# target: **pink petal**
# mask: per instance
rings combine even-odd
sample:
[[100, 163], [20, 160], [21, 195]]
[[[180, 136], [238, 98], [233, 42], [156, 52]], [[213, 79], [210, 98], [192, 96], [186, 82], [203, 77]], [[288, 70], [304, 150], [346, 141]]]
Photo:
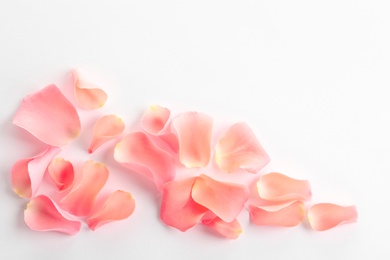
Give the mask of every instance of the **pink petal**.
[[64, 190], [71, 186], [73, 182], [74, 178], [74, 171], [72, 163], [61, 158], [55, 158], [48, 167], [48, 171], [52, 179], [56, 185], [59, 190]]
[[33, 230], [38, 231], [56, 231], [65, 233], [71, 235], [77, 234], [81, 227], [81, 222], [77, 221], [73, 221], [67, 218], [60, 212], [58, 208], [52, 200], [44, 195], [41, 195], [34, 198], [28, 203], [27, 207], [24, 212], [24, 218], [27, 226]]
[[232, 239], [237, 239], [242, 232], [242, 228], [240, 224], [237, 219], [235, 219], [231, 222], [226, 222], [221, 219], [221, 218], [217, 217], [210, 221], [204, 222], [202, 223], [218, 233], [219, 234], [227, 238]]
[[155, 106], [150, 106], [148, 110], [146, 111], [141, 120], [141, 123], [144, 130], [152, 134], [156, 135], [165, 127], [170, 116], [170, 112], [169, 109], [162, 107], [158, 105], [153, 105]]
[[299, 201], [294, 202], [284, 207], [259, 207], [252, 205], [249, 206], [250, 216], [251, 222], [257, 225], [293, 227], [301, 223], [304, 217], [305, 213], [304, 206], [303, 202]]
[[107, 168], [104, 164], [93, 161], [89, 160], [84, 163], [81, 173], [80, 182], [74, 185], [70, 191], [65, 197], [61, 199], [60, 204], [62, 208], [63, 208], [72, 214], [78, 216], [85, 216], [89, 215], [94, 205], [95, 199], [100, 190], [102, 189], [106, 182], [109, 176], [109, 172]]
[[74, 81], [75, 87], [75, 95], [76, 99], [81, 107], [85, 109], [97, 109], [103, 106], [105, 103], [107, 99], [107, 95], [103, 90], [99, 88], [94, 84], [83, 80], [79, 78], [77, 73], [76, 71], [72, 71], [72, 76]]
[[156, 146], [146, 134], [139, 132], [135, 132], [127, 135], [115, 146], [114, 156], [115, 160], [124, 166], [134, 171], [144, 175], [154, 182], [159, 190], [162, 190], [164, 184], [174, 179], [175, 175], [175, 168], [173, 158], [168, 153]]
[[160, 215], [161, 220], [167, 225], [177, 228], [181, 231], [185, 231], [190, 228], [199, 223], [202, 217], [208, 210], [208, 209], [198, 204], [192, 199], [191, 195], [191, 191], [197, 177], [190, 178], [178, 181], [172, 181], [168, 183], [164, 186], [162, 198], [162, 202], [161, 206]]
[[90, 216], [85, 220], [90, 228], [90, 229], [94, 230], [102, 225], [112, 221], [125, 219], [131, 215], [134, 211], [135, 207], [135, 202], [130, 193], [119, 190], [117, 190], [100, 205], [94, 209]]
[[346, 207], [334, 204], [328, 203], [320, 203], [314, 205], [309, 209], [308, 213], [308, 217], [311, 227], [315, 230], [320, 231], [324, 231], [330, 229], [339, 225], [358, 221], [357, 220], [358, 216], [357, 210], [355, 206], [350, 206]]
[[252, 173], [256, 173], [268, 163], [270, 159], [257, 139], [255, 135], [246, 123], [237, 123], [230, 127], [224, 135], [219, 140], [216, 146], [216, 152], [215, 159], [220, 169], [226, 172], [232, 172], [241, 168]]
[[42, 181], [46, 169], [51, 161], [61, 150], [60, 148], [56, 147], [47, 147], [44, 151], [37, 155], [33, 157], [22, 159], [16, 162], [13, 166], [11, 172], [11, 178], [13, 189], [19, 196], [27, 198], [31, 198], [37, 191]]
[[192, 197], [194, 201], [203, 206], [209, 209], [224, 221], [229, 222], [233, 221], [238, 215], [242, 209], [249, 196], [249, 191], [245, 186], [237, 184], [222, 182], [217, 181], [211, 178], [206, 175], [202, 174], [196, 180], [192, 190]]
[[262, 176], [261, 177], [258, 182], [257, 185], [258, 192], [261, 198], [272, 201], [300, 200], [309, 200], [311, 197], [311, 190], [310, 183], [305, 180], [300, 180], [294, 179], [280, 173], [273, 172]]
[[92, 139], [91, 143], [88, 149], [88, 152], [91, 153], [93, 152], [99, 147], [106, 142], [118, 136], [124, 131], [125, 125], [121, 118], [120, 118], [115, 115], [111, 114], [102, 117], [96, 122], [94, 127]]
[[13, 123], [26, 130], [37, 138], [46, 143], [53, 146], [61, 146], [67, 144], [78, 136], [80, 132], [80, 122], [79, 117], [75, 108], [65, 97], [55, 85], [50, 85], [26, 97], [25, 97], [14, 118]]
[[179, 156], [180, 162], [188, 168], [199, 167], [205, 167], [209, 163], [211, 151], [211, 143], [212, 121], [210, 117], [204, 114], [195, 112], [186, 112], [173, 119], [172, 125], [177, 134], [179, 142]]

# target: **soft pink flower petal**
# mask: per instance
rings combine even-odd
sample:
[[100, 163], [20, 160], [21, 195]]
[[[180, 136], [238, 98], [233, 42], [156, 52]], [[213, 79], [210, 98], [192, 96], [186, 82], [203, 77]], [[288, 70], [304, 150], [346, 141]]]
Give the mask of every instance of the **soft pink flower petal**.
[[41, 195], [34, 198], [28, 203], [27, 207], [24, 212], [24, 219], [27, 226], [33, 230], [38, 231], [56, 231], [72, 235], [77, 234], [81, 227], [81, 222], [71, 220], [66, 217], [60, 212], [58, 208], [52, 200], [44, 195]]
[[166, 125], [169, 119], [170, 115], [170, 110], [166, 108], [162, 107], [158, 105], [153, 105], [155, 106], [150, 106], [149, 108], [144, 114], [141, 120], [141, 124], [144, 130], [152, 134], [157, 135]]
[[146, 134], [139, 132], [135, 132], [127, 135], [119, 142], [117, 144], [115, 148], [114, 155], [115, 160], [124, 166], [132, 170], [144, 175], [154, 182], [159, 190], [162, 190], [164, 184], [174, 179], [175, 175], [175, 167], [173, 158], [168, 153], [156, 146]]
[[191, 191], [197, 177], [190, 178], [178, 181], [172, 181], [166, 184], [163, 191], [161, 208], [160, 213], [160, 217], [163, 222], [167, 225], [177, 228], [181, 231], [185, 231], [190, 228], [199, 223], [202, 217], [208, 210], [208, 209], [198, 204], [192, 199], [191, 195]]
[[237, 219], [234, 219], [234, 220], [230, 222], [226, 222], [221, 219], [222, 218], [216, 217], [213, 220], [209, 221], [202, 222], [202, 223], [218, 233], [219, 234], [227, 238], [232, 239], [237, 239], [240, 235], [242, 232], [242, 228], [240, 224]]
[[116, 116], [116, 115], [111, 114], [102, 117], [96, 122], [93, 130], [93, 134], [91, 143], [88, 149], [88, 152], [91, 153], [93, 152], [99, 147], [106, 142], [118, 136], [124, 131], [125, 125], [122, 119]]
[[16, 162], [13, 166], [11, 172], [11, 178], [13, 189], [15, 193], [22, 197], [29, 198], [35, 195], [42, 181], [46, 169], [51, 161], [61, 150], [60, 148], [56, 147], [47, 147], [44, 151], [37, 155], [33, 157], [22, 159]]
[[294, 179], [280, 173], [273, 172], [265, 175], [261, 176], [257, 184], [258, 192], [261, 198], [272, 201], [300, 200], [309, 200], [311, 197], [311, 190], [310, 183], [305, 180], [300, 180]]
[[25, 97], [14, 118], [13, 123], [18, 126], [23, 128], [40, 140], [52, 146], [61, 146], [67, 144], [78, 136], [80, 132], [80, 122], [79, 117], [75, 108], [65, 97], [55, 85], [50, 85], [26, 97]]
[[87, 160], [84, 164], [80, 173], [81, 175], [79, 182], [72, 186], [71, 190], [65, 197], [61, 199], [60, 204], [62, 208], [63, 208], [72, 214], [78, 216], [85, 216], [89, 215], [94, 205], [96, 197], [105, 184], [109, 176], [109, 172], [107, 168], [104, 164], [100, 163], [91, 160]]
[[105, 103], [107, 99], [107, 95], [102, 89], [98, 88], [95, 84], [91, 83], [79, 78], [79, 77], [76, 71], [72, 71], [72, 76], [74, 81], [75, 89], [75, 95], [76, 99], [81, 107], [85, 109], [97, 109], [103, 106]]
[[86, 222], [90, 228], [90, 229], [94, 230], [102, 225], [112, 221], [125, 219], [131, 215], [134, 211], [135, 207], [135, 201], [132, 197], [130, 193], [119, 190], [117, 190], [106, 199], [102, 204], [97, 207], [96, 206], [90, 216], [86, 220]]
[[59, 190], [64, 190], [71, 186], [74, 180], [74, 169], [72, 163], [63, 159], [64, 158], [55, 158], [48, 167], [48, 171], [52, 179], [56, 185]]
[[202, 113], [194, 112], [186, 112], [173, 119], [172, 125], [177, 134], [179, 143], [179, 158], [181, 163], [188, 168], [201, 167], [205, 167], [209, 163], [211, 151], [211, 136], [213, 120], [209, 116]]
[[270, 207], [272, 206], [259, 207], [252, 205], [249, 206], [250, 216], [251, 222], [257, 225], [273, 226], [277, 226], [292, 227], [297, 225], [301, 223], [304, 217], [305, 213], [304, 206], [303, 202], [299, 201], [296, 201], [290, 204], [285, 204], [284, 207]]
[[219, 140], [216, 146], [216, 152], [215, 159], [220, 169], [226, 172], [233, 172], [240, 168], [252, 173], [256, 173], [268, 163], [270, 159], [257, 139], [253, 132], [246, 123], [237, 123], [230, 127], [224, 135]]
[[224, 221], [229, 222], [233, 221], [238, 215], [241, 211], [244, 206], [245, 202], [248, 200], [249, 194], [247, 187], [237, 184], [222, 182], [217, 181], [211, 178], [206, 175], [202, 174], [196, 180], [194, 185], [192, 189], [192, 197], [194, 201], [203, 206], [209, 209]]
[[308, 217], [311, 227], [315, 230], [320, 231], [324, 231], [330, 229], [339, 225], [358, 221], [357, 220], [358, 216], [357, 210], [355, 206], [350, 206], [346, 207], [334, 204], [328, 203], [320, 203], [314, 205], [309, 209], [308, 213]]

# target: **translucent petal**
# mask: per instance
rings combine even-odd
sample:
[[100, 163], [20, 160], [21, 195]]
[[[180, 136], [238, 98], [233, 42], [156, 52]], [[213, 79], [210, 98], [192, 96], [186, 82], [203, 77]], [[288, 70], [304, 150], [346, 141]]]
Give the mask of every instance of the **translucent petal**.
[[347, 206], [347, 207], [329, 203], [321, 203], [313, 205], [308, 212], [308, 217], [311, 227], [315, 230], [320, 231], [324, 231], [330, 229], [339, 225], [358, 221], [357, 220], [358, 216], [357, 210], [355, 206]]

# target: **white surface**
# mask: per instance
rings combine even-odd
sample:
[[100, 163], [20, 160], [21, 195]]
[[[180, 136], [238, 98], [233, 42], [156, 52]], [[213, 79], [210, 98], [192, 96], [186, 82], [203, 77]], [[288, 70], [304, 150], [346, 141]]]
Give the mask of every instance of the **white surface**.
[[[0, 5], [0, 72], [1, 114], [0, 249], [0, 259], [389, 259], [388, 240], [389, 229], [390, 119], [389, 85], [390, 81], [390, 4], [386, 1], [124, 1], [68, 1], [3, 1]], [[12, 117], [24, 96], [51, 83], [62, 84], [70, 67], [80, 69], [88, 79], [100, 84], [109, 95], [107, 106], [97, 113], [116, 113], [124, 118], [130, 130], [148, 105], [157, 104], [167, 106], [175, 113], [191, 110], [206, 112], [218, 120], [229, 122], [244, 121], [251, 125], [271, 157], [272, 162], [264, 171], [279, 171], [291, 176], [307, 178], [312, 183], [315, 202], [329, 200], [339, 203], [356, 203], [359, 213], [359, 222], [324, 232], [315, 232], [302, 225], [292, 229], [257, 227], [249, 223], [247, 213], [240, 216], [244, 232], [238, 240], [230, 241], [215, 236], [198, 227], [184, 233], [164, 226], [158, 218], [158, 194], [152, 191], [152, 185], [138, 176], [126, 175], [124, 169], [113, 164], [108, 152], [90, 156], [82, 150], [88, 140], [88, 128], [71, 148], [76, 149], [79, 159], [105, 159], [120, 187], [131, 191], [137, 202], [137, 210], [128, 220], [107, 225], [92, 233], [84, 226], [79, 234], [73, 237], [54, 233], [31, 232], [23, 222], [23, 210], [27, 201], [17, 197], [12, 191], [10, 183], [10, 168], [17, 159], [32, 156], [44, 146], [32, 138], [26, 138], [23, 131], [12, 125]]]

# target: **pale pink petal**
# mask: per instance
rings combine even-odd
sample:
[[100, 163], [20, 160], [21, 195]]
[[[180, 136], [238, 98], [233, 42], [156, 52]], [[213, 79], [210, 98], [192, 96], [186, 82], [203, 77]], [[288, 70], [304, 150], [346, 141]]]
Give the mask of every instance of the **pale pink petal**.
[[310, 183], [305, 180], [300, 180], [294, 179], [280, 173], [273, 172], [262, 176], [257, 183], [258, 192], [261, 198], [272, 201], [300, 200], [309, 200], [311, 197], [311, 190]]
[[124, 166], [134, 171], [144, 175], [154, 182], [159, 190], [162, 190], [164, 184], [174, 179], [175, 175], [175, 167], [173, 158], [168, 153], [156, 146], [146, 134], [139, 132], [135, 132], [127, 135], [119, 142], [117, 144], [115, 148], [114, 155], [115, 160]]
[[103, 187], [108, 179], [109, 173], [108, 168], [103, 164], [91, 160], [87, 160], [84, 164], [80, 173], [82, 176], [79, 183], [73, 185], [69, 193], [65, 197], [61, 199], [60, 204], [62, 208], [63, 208], [72, 214], [78, 216], [85, 216], [89, 215], [94, 205], [96, 196]]
[[135, 201], [132, 197], [130, 193], [118, 190], [112, 194], [100, 205], [94, 208], [93, 212], [91, 214], [86, 220], [86, 222], [90, 228], [90, 229], [94, 230], [102, 225], [112, 221], [125, 219], [131, 215], [134, 211], [135, 207]]
[[74, 178], [74, 171], [72, 163], [63, 159], [64, 158], [55, 158], [48, 167], [48, 171], [53, 181], [56, 185], [59, 190], [64, 190], [71, 186], [73, 182]]
[[122, 119], [116, 116], [116, 115], [111, 114], [102, 117], [96, 122], [93, 130], [93, 134], [91, 143], [88, 149], [88, 152], [91, 153], [93, 152], [99, 147], [106, 142], [118, 136], [124, 131], [125, 125]]
[[13, 189], [15, 193], [22, 197], [29, 198], [34, 196], [41, 184], [46, 169], [51, 161], [61, 150], [60, 148], [56, 147], [47, 147], [44, 151], [37, 155], [33, 157], [22, 159], [16, 162], [13, 166], [11, 172], [11, 178]]
[[334, 204], [328, 203], [320, 203], [314, 205], [309, 209], [308, 213], [308, 217], [311, 227], [315, 230], [320, 231], [324, 231], [330, 229], [339, 225], [358, 221], [357, 220], [358, 216], [357, 210], [355, 206], [348, 206], [346, 207]]
[[72, 71], [72, 76], [74, 81], [75, 89], [75, 96], [77, 101], [82, 108], [87, 109], [97, 109], [103, 106], [105, 103], [107, 99], [107, 95], [103, 90], [99, 88], [94, 84], [79, 78], [79, 77], [76, 71]]
[[217, 181], [211, 178], [206, 175], [202, 174], [196, 180], [192, 190], [192, 197], [195, 202], [209, 209], [224, 221], [229, 222], [233, 221], [238, 215], [241, 211], [244, 206], [245, 202], [248, 200], [249, 194], [247, 187], [237, 184], [222, 182]]
[[27, 207], [24, 212], [24, 219], [27, 226], [33, 230], [38, 231], [56, 231], [72, 235], [77, 234], [81, 227], [81, 222], [68, 219], [67, 217], [60, 212], [57, 206], [51, 199], [43, 195], [41, 195], [34, 198], [28, 203]]
[[202, 113], [194, 112], [186, 112], [173, 119], [172, 125], [177, 134], [179, 143], [179, 158], [181, 163], [188, 168], [201, 167], [205, 167], [209, 163], [211, 151], [211, 136], [213, 120], [209, 116]]
[[166, 108], [162, 107], [158, 105], [154, 105], [149, 107], [149, 108], [144, 114], [141, 120], [141, 124], [144, 130], [152, 134], [157, 135], [166, 125], [170, 116], [170, 110]]
[[259, 207], [252, 205], [249, 206], [250, 216], [251, 222], [257, 225], [273, 226], [277, 226], [292, 227], [297, 225], [301, 223], [304, 217], [305, 213], [304, 206], [303, 202], [299, 201], [296, 201], [289, 204], [284, 204], [284, 208], [279, 205], [278, 207], [267, 206], [263, 207]]
[[79, 117], [75, 108], [65, 97], [55, 85], [50, 85], [26, 97], [25, 97], [14, 118], [12, 119], [14, 124], [26, 130], [40, 140], [52, 146], [61, 146], [67, 144], [78, 136], [80, 132], [80, 122]]
[[211, 221], [201, 222], [219, 234], [227, 238], [232, 239], [237, 239], [240, 235], [242, 232], [242, 228], [240, 224], [237, 219], [234, 219], [234, 220], [230, 222], [226, 222], [221, 219], [222, 218], [216, 217]]
[[197, 177], [190, 178], [178, 181], [172, 181], [166, 184], [163, 191], [161, 208], [160, 213], [160, 217], [163, 222], [167, 225], [177, 228], [181, 231], [185, 231], [190, 228], [199, 223], [202, 217], [208, 210], [208, 209], [198, 204], [192, 199], [191, 195], [191, 191]]
[[237, 123], [230, 127], [224, 135], [219, 140], [216, 146], [216, 151], [215, 160], [220, 169], [228, 173], [235, 171], [240, 168], [252, 173], [256, 173], [268, 163], [270, 159], [257, 139], [253, 132], [246, 123]]

